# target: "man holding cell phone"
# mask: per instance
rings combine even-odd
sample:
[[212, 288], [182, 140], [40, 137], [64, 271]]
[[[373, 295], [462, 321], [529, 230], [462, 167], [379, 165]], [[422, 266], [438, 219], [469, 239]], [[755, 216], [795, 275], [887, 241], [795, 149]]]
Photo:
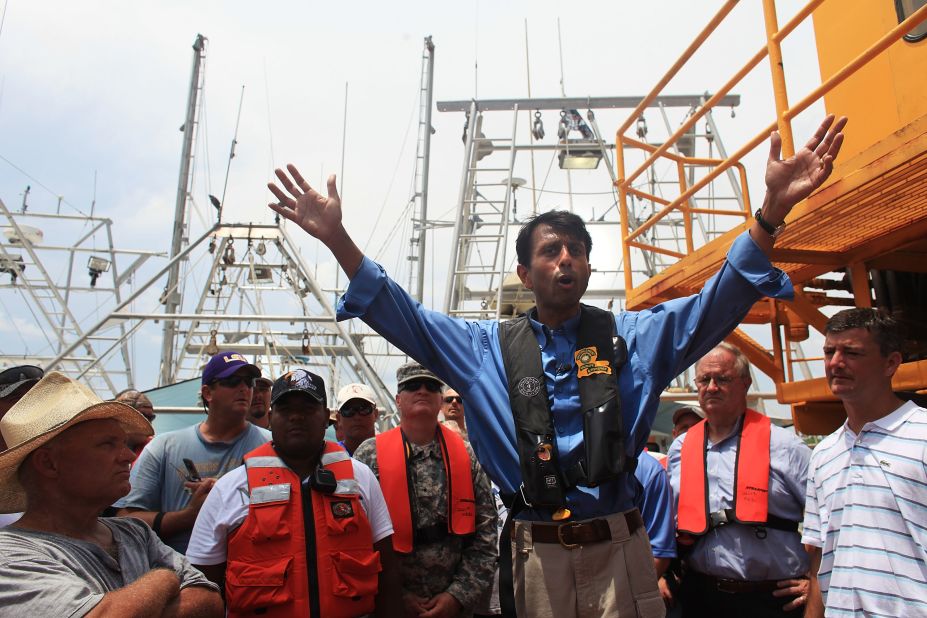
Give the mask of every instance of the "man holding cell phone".
[[247, 422], [255, 380], [262, 372], [237, 352], [228, 351], [213, 356], [204, 368], [202, 376], [201, 397], [207, 416], [204, 421], [190, 427], [158, 435], [146, 447], [132, 469], [130, 493], [116, 504], [120, 514], [138, 518], [148, 523], [163, 541], [179, 552], [185, 553], [197, 514], [216, 480], [241, 464], [244, 455], [271, 439], [270, 432]]

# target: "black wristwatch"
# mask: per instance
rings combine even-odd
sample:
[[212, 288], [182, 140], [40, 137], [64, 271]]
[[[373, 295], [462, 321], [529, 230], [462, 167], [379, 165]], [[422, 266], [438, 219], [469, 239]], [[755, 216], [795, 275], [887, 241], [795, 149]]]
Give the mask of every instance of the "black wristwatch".
[[778, 226], [774, 226], [767, 221], [762, 216], [761, 209], [757, 209], [754, 215], [756, 221], [765, 232], [774, 238], [778, 237], [786, 228], [786, 224], [783, 220]]

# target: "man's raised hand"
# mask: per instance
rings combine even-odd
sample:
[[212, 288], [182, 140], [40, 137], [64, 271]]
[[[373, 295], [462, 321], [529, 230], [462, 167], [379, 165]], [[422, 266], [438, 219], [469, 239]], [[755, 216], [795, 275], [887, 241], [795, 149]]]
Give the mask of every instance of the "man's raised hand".
[[298, 225], [308, 233], [326, 244], [341, 229], [342, 215], [340, 198], [337, 191], [335, 175], [329, 175], [327, 182], [327, 198], [313, 189], [293, 164], [287, 164], [289, 175], [281, 169], [276, 169], [275, 174], [285, 189], [281, 189], [276, 183], [270, 182], [267, 186], [279, 201], [268, 205], [272, 210]]
[[769, 158], [765, 178], [768, 192], [767, 197], [768, 201], [764, 209], [764, 218], [775, 225], [782, 221], [794, 205], [807, 197], [825, 182], [833, 170], [833, 163], [843, 143], [843, 130], [848, 120], [844, 116], [835, 122], [835, 115], [828, 115], [808, 142], [789, 159], [780, 160], [782, 138], [777, 131], [771, 134]]

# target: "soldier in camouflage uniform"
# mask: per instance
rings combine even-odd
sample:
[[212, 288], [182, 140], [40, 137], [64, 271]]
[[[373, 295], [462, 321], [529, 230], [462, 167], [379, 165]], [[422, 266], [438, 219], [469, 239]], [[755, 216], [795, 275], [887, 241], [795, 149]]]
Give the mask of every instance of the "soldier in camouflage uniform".
[[[477, 461], [469, 445], [465, 444], [469, 460], [475, 503], [475, 533], [466, 536], [433, 534], [447, 529], [448, 499], [447, 482], [442, 449], [438, 436], [438, 415], [442, 402], [441, 383], [432, 373], [415, 362], [401, 366], [397, 373], [398, 393], [396, 397], [409, 470], [412, 524], [415, 535], [412, 553], [399, 555], [403, 586], [403, 599], [407, 616], [471, 616], [475, 606], [491, 585], [497, 564], [496, 511], [488, 478]], [[354, 453], [354, 457], [368, 465], [380, 479], [376, 437], [365, 441]], [[385, 497], [392, 513], [391, 496], [385, 491]]]

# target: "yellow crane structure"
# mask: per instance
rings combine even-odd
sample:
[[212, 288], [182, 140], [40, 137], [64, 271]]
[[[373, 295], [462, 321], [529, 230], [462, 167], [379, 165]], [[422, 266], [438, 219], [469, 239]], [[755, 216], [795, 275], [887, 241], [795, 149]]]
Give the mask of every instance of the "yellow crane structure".
[[[662, 145], [646, 144], [627, 135], [644, 109], [660, 93], [739, 2], [726, 2], [616, 133], [616, 180], [621, 208], [623, 263], [630, 264], [632, 250], [657, 253], [679, 259], [658, 275], [635, 285], [629, 268], [625, 272], [628, 310], [646, 308], [668, 299], [697, 292], [718, 269], [734, 237], [750, 227], [753, 217], [741, 159], [778, 130], [782, 136], [782, 158], [793, 155], [792, 120], [821, 99], [827, 111], [851, 118], [844, 145], [828, 183], [792, 210], [773, 254], [773, 262], [790, 276], [797, 292], [792, 303], [765, 299], [755, 305], [744, 322], [771, 325], [771, 349], [739, 329], [727, 339], [742, 348], [755, 367], [773, 379], [778, 402], [790, 405], [796, 429], [803, 434], [828, 434], [846, 418], [841, 403], [832, 396], [824, 378], [810, 378], [795, 369], [798, 363], [820, 362], [822, 357], [796, 356], [794, 343], [809, 339], [809, 327], [822, 332], [828, 316], [841, 306], [877, 306], [890, 312], [907, 327], [905, 358], [892, 383], [897, 390], [927, 392], [927, 77], [927, 3], [923, 0], [811, 0], [783, 25], [778, 22], [775, 0], [763, 0], [766, 43]], [[720, 160], [681, 156], [673, 147], [697, 121], [765, 59], [769, 62], [777, 118], [730, 156]], [[782, 42], [810, 17], [813, 25], [822, 83], [797, 103], [789, 103], [782, 57]], [[737, 173], [743, 186], [743, 208], [698, 208], [692, 199], [723, 173]], [[678, 195], [671, 199], [647, 193], [631, 184], [655, 164], [668, 161], [678, 169]], [[676, 217], [684, 229], [685, 247], [670, 246], [649, 233], [662, 219]], [[730, 219], [730, 230], [719, 236], [700, 236], [693, 222], [698, 215]], [[628, 216], [631, 196], [660, 205], [646, 221], [637, 221]], [[645, 160], [635, 168], [629, 161], [636, 150]]]

